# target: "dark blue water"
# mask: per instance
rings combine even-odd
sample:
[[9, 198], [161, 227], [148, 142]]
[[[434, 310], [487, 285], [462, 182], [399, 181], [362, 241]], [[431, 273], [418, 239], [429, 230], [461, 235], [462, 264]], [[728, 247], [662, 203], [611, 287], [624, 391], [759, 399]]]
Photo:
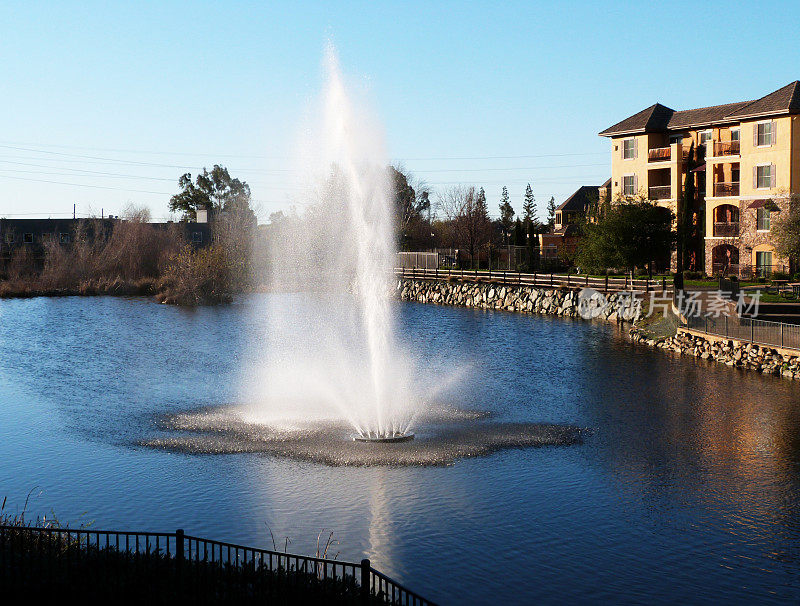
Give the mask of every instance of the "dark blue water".
[[320, 530], [334, 530], [341, 559], [371, 558], [377, 567], [433, 599], [452, 604], [612, 601], [616, 603], [783, 603], [800, 601], [800, 384], [631, 345], [607, 326], [503, 313], [407, 304], [401, 306], [402, 333], [418, 350], [429, 353], [443, 369], [470, 363], [472, 371], [445, 396], [447, 403], [494, 411], [497, 419], [570, 423], [593, 429], [584, 445], [507, 451], [438, 468], [335, 468], [260, 455], [186, 455], [136, 446], [153, 432], [156, 414], [233, 402], [239, 369], [246, 359], [248, 339], [260, 322], [249, 308], [263, 304], [258, 298], [227, 307], [186, 311], [140, 299], [68, 298], [0, 301], [0, 490], [14, 510], [34, 488], [29, 509], [36, 514], [55, 512], [63, 521], [103, 528], [170, 530], [181, 527], [192, 533], [271, 548], [267, 526], [294, 551], [312, 553]]

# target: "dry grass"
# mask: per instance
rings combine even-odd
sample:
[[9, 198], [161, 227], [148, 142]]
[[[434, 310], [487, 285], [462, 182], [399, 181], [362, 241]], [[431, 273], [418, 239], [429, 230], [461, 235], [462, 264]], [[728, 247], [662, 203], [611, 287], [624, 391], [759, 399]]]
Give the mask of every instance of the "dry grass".
[[125, 220], [116, 223], [112, 231], [106, 233], [105, 222], [94, 220], [81, 221], [68, 244], [62, 244], [53, 237], [44, 242], [44, 259], [35, 259], [27, 247], [18, 248], [5, 266], [5, 279], [0, 281], [0, 298], [46, 296], [155, 296], [161, 302], [185, 305], [202, 305], [230, 301], [232, 293], [243, 291], [248, 286], [250, 242], [248, 237], [228, 222], [219, 227], [215, 243], [197, 251], [186, 243], [181, 225], [171, 225], [166, 229], [153, 227], [146, 211], [131, 208], [126, 212]]

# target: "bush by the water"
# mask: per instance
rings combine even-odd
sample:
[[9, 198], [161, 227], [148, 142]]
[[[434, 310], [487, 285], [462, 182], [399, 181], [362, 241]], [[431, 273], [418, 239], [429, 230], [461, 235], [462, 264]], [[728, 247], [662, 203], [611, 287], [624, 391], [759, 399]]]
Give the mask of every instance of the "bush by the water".
[[236, 228], [230, 221], [220, 222], [213, 244], [197, 249], [187, 243], [181, 225], [155, 226], [149, 222], [149, 215], [146, 211], [130, 209], [123, 220], [115, 222], [111, 230], [106, 231], [107, 223], [90, 219], [79, 223], [68, 244], [62, 243], [53, 236], [45, 240], [37, 257], [27, 245], [16, 248], [0, 276], [0, 297], [16, 297], [86, 295], [135, 295], [156, 296], [159, 301], [184, 305], [197, 305], [224, 302], [247, 287], [249, 275], [249, 234]]

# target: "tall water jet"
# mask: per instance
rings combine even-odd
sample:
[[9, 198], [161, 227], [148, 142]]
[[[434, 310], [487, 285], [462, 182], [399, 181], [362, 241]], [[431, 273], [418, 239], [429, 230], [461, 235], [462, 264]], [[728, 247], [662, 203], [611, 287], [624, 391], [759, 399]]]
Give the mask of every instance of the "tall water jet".
[[325, 63], [327, 75], [319, 124], [310, 124], [301, 146], [298, 188], [303, 192], [295, 201], [298, 210], [273, 221], [266, 236], [270, 252], [270, 304], [266, 312], [267, 330], [256, 346], [260, 361], [246, 383], [247, 398], [254, 402], [246, 416], [262, 422], [293, 424], [327, 418], [345, 418], [362, 438], [381, 439], [407, 437], [422, 397], [410, 388], [414, 371], [411, 357], [397, 344], [392, 302], [393, 270], [396, 252], [392, 185], [380, 129], [370, 112], [353, 100], [346, 87], [333, 49], [329, 46]]

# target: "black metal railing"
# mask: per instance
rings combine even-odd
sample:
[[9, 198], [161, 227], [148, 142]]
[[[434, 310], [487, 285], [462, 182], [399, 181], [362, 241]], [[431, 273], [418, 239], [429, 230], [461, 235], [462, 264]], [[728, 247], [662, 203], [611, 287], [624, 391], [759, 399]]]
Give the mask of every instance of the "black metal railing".
[[721, 314], [717, 317], [711, 316], [689, 316], [682, 327], [698, 332], [766, 346], [800, 350], [800, 325], [791, 324]]
[[454, 279], [464, 281], [484, 281], [507, 285], [555, 288], [561, 287], [574, 288], [592, 288], [605, 292], [628, 291], [671, 291], [674, 283], [672, 277], [662, 276], [655, 278], [633, 279], [627, 276], [621, 277], [595, 277], [587, 275], [544, 273], [524, 273], [500, 270], [439, 269], [433, 270], [417, 268], [413, 269], [395, 268], [396, 275], [401, 278], [432, 280], [441, 280]]
[[180, 529], [173, 533], [134, 532], [61, 528], [57, 527], [0, 525], [0, 587], [29, 586], [34, 582], [43, 588], [68, 590], [76, 595], [124, 595], [132, 598], [178, 596], [178, 603], [213, 602], [235, 599], [250, 603], [272, 597], [283, 603], [306, 603], [427, 606], [433, 603], [373, 568], [368, 559], [352, 562], [273, 551], [188, 535]]
[[652, 200], [663, 200], [670, 199], [672, 194], [671, 185], [664, 185], [662, 186], [650, 186], [648, 191], [649, 193], [649, 198]]
[[721, 197], [738, 196], [740, 191], [740, 182], [736, 181], [737, 182], [717, 182], [713, 184], [713, 192], [715, 197]]
[[724, 142], [720, 141], [716, 141], [713, 146], [714, 148], [714, 156], [718, 157], [732, 155], [739, 155], [740, 151], [740, 141], [728, 141]]
[[662, 148], [652, 148], [648, 150], [648, 161], [651, 162], [669, 161], [671, 158], [671, 147], [664, 147]]
[[713, 237], [737, 237], [739, 234], [739, 222], [715, 222], [713, 225]]

